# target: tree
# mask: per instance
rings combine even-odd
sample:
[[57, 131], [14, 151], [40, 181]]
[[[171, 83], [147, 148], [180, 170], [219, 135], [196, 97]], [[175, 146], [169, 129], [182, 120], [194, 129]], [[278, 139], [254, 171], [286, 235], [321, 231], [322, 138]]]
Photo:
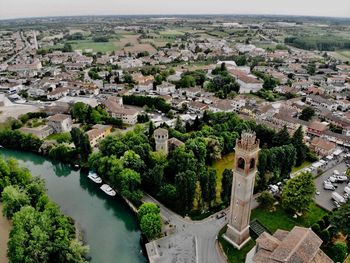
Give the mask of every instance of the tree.
[[145, 202], [139, 207], [138, 212], [138, 218], [140, 219], [147, 214], [151, 214], [151, 213], [155, 214], [159, 214], [160, 212], [160, 208], [154, 203], [149, 202]]
[[159, 214], [149, 213], [151, 214], [147, 214], [142, 217], [140, 223], [140, 227], [143, 234], [149, 239], [153, 239], [159, 236], [161, 232], [161, 218]]
[[140, 158], [141, 157], [132, 150], [127, 150], [121, 158], [122, 163], [125, 168], [129, 168], [138, 172], [141, 172], [142, 169], [144, 169], [144, 161]]
[[164, 173], [164, 167], [165, 166], [156, 164], [153, 168], [150, 168], [147, 172], [142, 174], [142, 183], [145, 187], [148, 190], [152, 193], [158, 193], [159, 190], [162, 185], [163, 181]]
[[178, 200], [180, 207], [186, 210], [188, 210], [192, 209], [192, 205], [195, 193], [196, 183], [197, 180], [195, 172], [188, 170], [184, 171], [186, 172], [181, 172], [176, 175], [175, 178], [175, 182]]
[[90, 153], [92, 152], [91, 146], [89, 140], [88, 135], [78, 128], [74, 127], [71, 131], [70, 133], [77, 152], [81, 157], [83, 161], [87, 161]]
[[14, 186], [9, 186], [5, 187], [2, 193], [3, 211], [4, 215], [8, 218], [12, 218], [12, 216], [22, 208], [30, 203], [30, 201], [29, 197], [26, 192]]
[[272, 194], [268, 191], [263, 191], [257, 199], [258, 203], [259, 201], [260, 206], [266, 209], [271, 209], [276, 201]]
[[198, 162], [198, 163], [205, 164], [207, 153], [207, 144], [204, 138], [200, 137], [198, 137], [196, 138], [187, 140], [185, 144], [186, 149], [193, 152]]
[[181, 146], [177, 148], [173, 151], [172, 151], [169, 157], [169, 167], [172, 167], [171, 172], [174, 174], [181, 172], [183, 172], [189, 170], [196, 170], [197, 161], [192, 151], [189, 151], [184, 148], [186, 147]]
[[300, 125], [299, 127], [294, 133], [292, 139], [292, 143], [296, 151], [296, 162], [295, 164], [297, 167], [301, 165], [305, 160], [309, 151], [309, 148], [305, 145], [304, 140], [304, 134], [302, 129]]
[[282, 194], [282, 204], [284, 208], [293, 212], [302, 212], [307, 210], [313, 201], [313, 197], [315, 193], [316, 189], [312, 174], [307, 172], [306, 173], [302, 173], [287, 181], [286, 185], [284, 187]]
[[166, 184], [162, 186], [161, 187], [158, 196], [163, 202], [169, 206], [174, 207], [175, 202], [176, 204], [177, 198], [176, 188], [174, 185], [170, 184]]
[[331, 225], [333, 225], [337, 230], [341, 232], [345, 235], [349, 236], [350, 234], [350, 219], [349, 221], [350, 215], [350, 200], [349, 200], [338, 209], [332, 212], [330, 219]]
[[231, 169], [225, 169], [223, 172], [222, 181], [222, 185], [221, 198], [224, 203], [228, 203], [230, 201], [232, 186], [233, 173]]
[[273, 142], [274, 146], [280, 146], [289, 144], [291, 141], [288, 130], [285, 124], [284, 127], [278, 132], [277, 132], [273, 138]]
[[210, 207], [213, 200], [214, 202], [216, 195], [216, 170], [211, 168], [210, 168], [208, 172], [208, 193], [209, 205]]
[[63, 49], [62, 47], [62, 52], [72, 52], [73, 50], [72, 45], [68, 43], [65, 43]]
[[339, 242], [338, 240], [332, 247], [331, 245], [330, 251], [330, 255], [334, 262], [344, 262], [345, 259], [347, 255], [348, 249], [347, 244], [343, 242]]
[[183, 127], [182, 119], [181, 121], [179, 114], [176, 119], [175, 126], [175, 130], [179, 131], [180, 132], [185, 133], [186, 131], [184, 125]]
[[183, 75], [177, 84], [177, 87], [181, 88], [185, 88], [194, 87], [196, 85], [196, 81], [194, 77], [190, 75], [184, 75], [184, 77]]
[[307, 121], [311, 120], [312, 118], [315, 114], [315, 110], [311, 107], [308, 106], [303, 109], [301, 114], [299, 118], [302, 120]]
[[319, 235], [320, 237], [323, 241], [326, 246], [329, 242], [330, 240], [330, 234], [328, 230], [327, 229], [323, 229], [320, 233]]
[[311, 75], [314, 75], [316, 71], [316, 67], [315, 63], [309, 63], [307, 67], [307, 73]]
[[247, 61], [247, 59], [245, 55], [239, 55], [235, 57], [234, 60], [236, 62], [237, 66], [242, 66], [246, 65]]
[[129, 169], [125, 169], [119, 174], [118, 181], [118, 188], [123, 196], [130, 199], [135, 202], [137, 202], [141, 199], [142, 195], [142, 193], [139, 189], [141, 183], [141, 179], [140, 174], [133, 170]]
[[90, 106], [89, 105], [82, 102], [77, 102], [71, 107], [70, 112], [74, 120], [75, 119], [77, 120], [81, 123], [86, 123], [88, 119], [89, 110]]

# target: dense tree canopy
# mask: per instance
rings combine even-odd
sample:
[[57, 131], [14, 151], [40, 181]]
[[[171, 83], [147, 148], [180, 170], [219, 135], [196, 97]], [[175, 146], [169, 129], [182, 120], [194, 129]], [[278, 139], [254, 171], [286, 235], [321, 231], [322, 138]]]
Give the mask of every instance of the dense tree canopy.
[[302, 173], [298, 175], [287, 181], [286, 185], [284, 187], [282, 194], [282, 204], [284, 208], [292, 212], [302, 212], [307, 210], [313, 201], [313, 199], [316, 189], [312, 173]]
[[303, 109], [299, 118], [302, 120], [307, 121], [311, 120], [315, 114], [315, 111], [313, 107], [309, 107], [309, 106]]
[[0, 192], [2, 197], [3, 211], [6, 216], [12, 219], [12, 226], [8, 243], [8, 258], [11, 263], [23, 262], [44, 263], [82, 263], [87, 262], [84, 258], [88, 250], [76, 238], [74, 224], [71, 218], [62, 215], [57, 205], [50, 201], [45, 192], [44, 182], [39, 179], [34, 179], [27, 169], [19, 167], [16, 161], [10, 159], [6, 161], [0, 157]]

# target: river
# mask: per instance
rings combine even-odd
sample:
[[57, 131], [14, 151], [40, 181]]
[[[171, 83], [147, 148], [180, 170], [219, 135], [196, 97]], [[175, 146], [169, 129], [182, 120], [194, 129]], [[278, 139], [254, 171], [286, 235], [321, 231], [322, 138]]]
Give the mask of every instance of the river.
[[91, 263], [144, 263], [148, 262], [141, 252], [140, 237], [140, 232], [137, 226], [136, 217], [120, 198], [116, 197], [109, 197], [100, 190], [98, 186], [88, 179], [85, 174], [78, 171], [73, 170], [68, 166], [60, 163], [56, 163], [37, 155], [31, 153], [15, 151], [1, 148], [0, 154], [6, 158], [14, 158], [18, 160], [19, 164], [29, 169], [34, 176], [39, 176], [45, 180], [48, 196], [59, 205], [63, 213], [72, 217], [76, 222], [79, 228], [82, 232], [85, 240], [90, 247], [90, 251]]

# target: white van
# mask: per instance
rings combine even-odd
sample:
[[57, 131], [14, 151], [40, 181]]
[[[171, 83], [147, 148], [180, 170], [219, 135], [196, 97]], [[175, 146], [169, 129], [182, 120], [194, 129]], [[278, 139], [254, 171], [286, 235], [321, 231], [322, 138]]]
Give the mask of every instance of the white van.
[[345, 201], [344, 197], [337, 193], [338, 192], [333, 192], [332, 195], [332, 199], [338, 202], [339, 203], [345, 203]]

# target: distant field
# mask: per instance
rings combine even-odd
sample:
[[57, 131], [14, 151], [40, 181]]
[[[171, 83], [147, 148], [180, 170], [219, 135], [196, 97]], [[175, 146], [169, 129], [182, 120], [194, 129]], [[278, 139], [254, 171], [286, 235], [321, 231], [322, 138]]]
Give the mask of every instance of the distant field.
[[164, 47], [167, 43], [171, 43], [175, 41], [174, 40], [173, 38], [164, 38], [159, 37], [159, 38], [140, 39], [141, 43], [149, 43], [155, 45], [157, 47]]
[[340, 57], [340, 58], [345, 59], [350, 59], [350, 49], [346, 49], [342, 50], [339, 50], [331, 53], [335, 54], [334, 53]]
[[[121, 50], [124, 48], [128, 48], [127, 52], [148, 51], [151, 53], [155, 51], [155, 50], [151, 45], [147, 44], [143, 44], [138, 48], [139, 43], [138, 40], [139, 35], [135, 35], [130, 34], [120, 35], [119, 34], [116, 36], [114, 35], [115, 38], [111, 38], [109, 42], [95, 42], [91, 39], [82, 40], [66, 41], [71, 44], [74, 50], [80, 50], [91, 49], [95, 52], [100, 52], [104, 53], [109, 52]], [[61, 47], [64, 45], [57, 45], [57, 47]], [[125, 47], [130, 46], [131, 47]]]
[[72, 46], [73, 50], [80, 50], [91, 49], [95, 52], [104, 52], [102, 53], [108, 52], [112, 52], [113, 50], [117, 50], [117, 46], [113, 43], [115, 42], [94, 42], [91, 40], [82, 40], [78, 41], [69, 41], [66, 43], [70, 43]]
[[151, 45], [146, 43], [144, 44], [137, 44], [132, 46], [126, 47], [124, 47], [125, 52], [137, 53], [145, 51], [147, 51], [151, 54], [153, 54], [157, 52], [157, 50]]
[[158, 33], [162, 36], [172, 37], [181, 36], [185, 34], [184, 32], [176, 30], [169, 30], [171, 29], [167, 30], [161, 31]]

